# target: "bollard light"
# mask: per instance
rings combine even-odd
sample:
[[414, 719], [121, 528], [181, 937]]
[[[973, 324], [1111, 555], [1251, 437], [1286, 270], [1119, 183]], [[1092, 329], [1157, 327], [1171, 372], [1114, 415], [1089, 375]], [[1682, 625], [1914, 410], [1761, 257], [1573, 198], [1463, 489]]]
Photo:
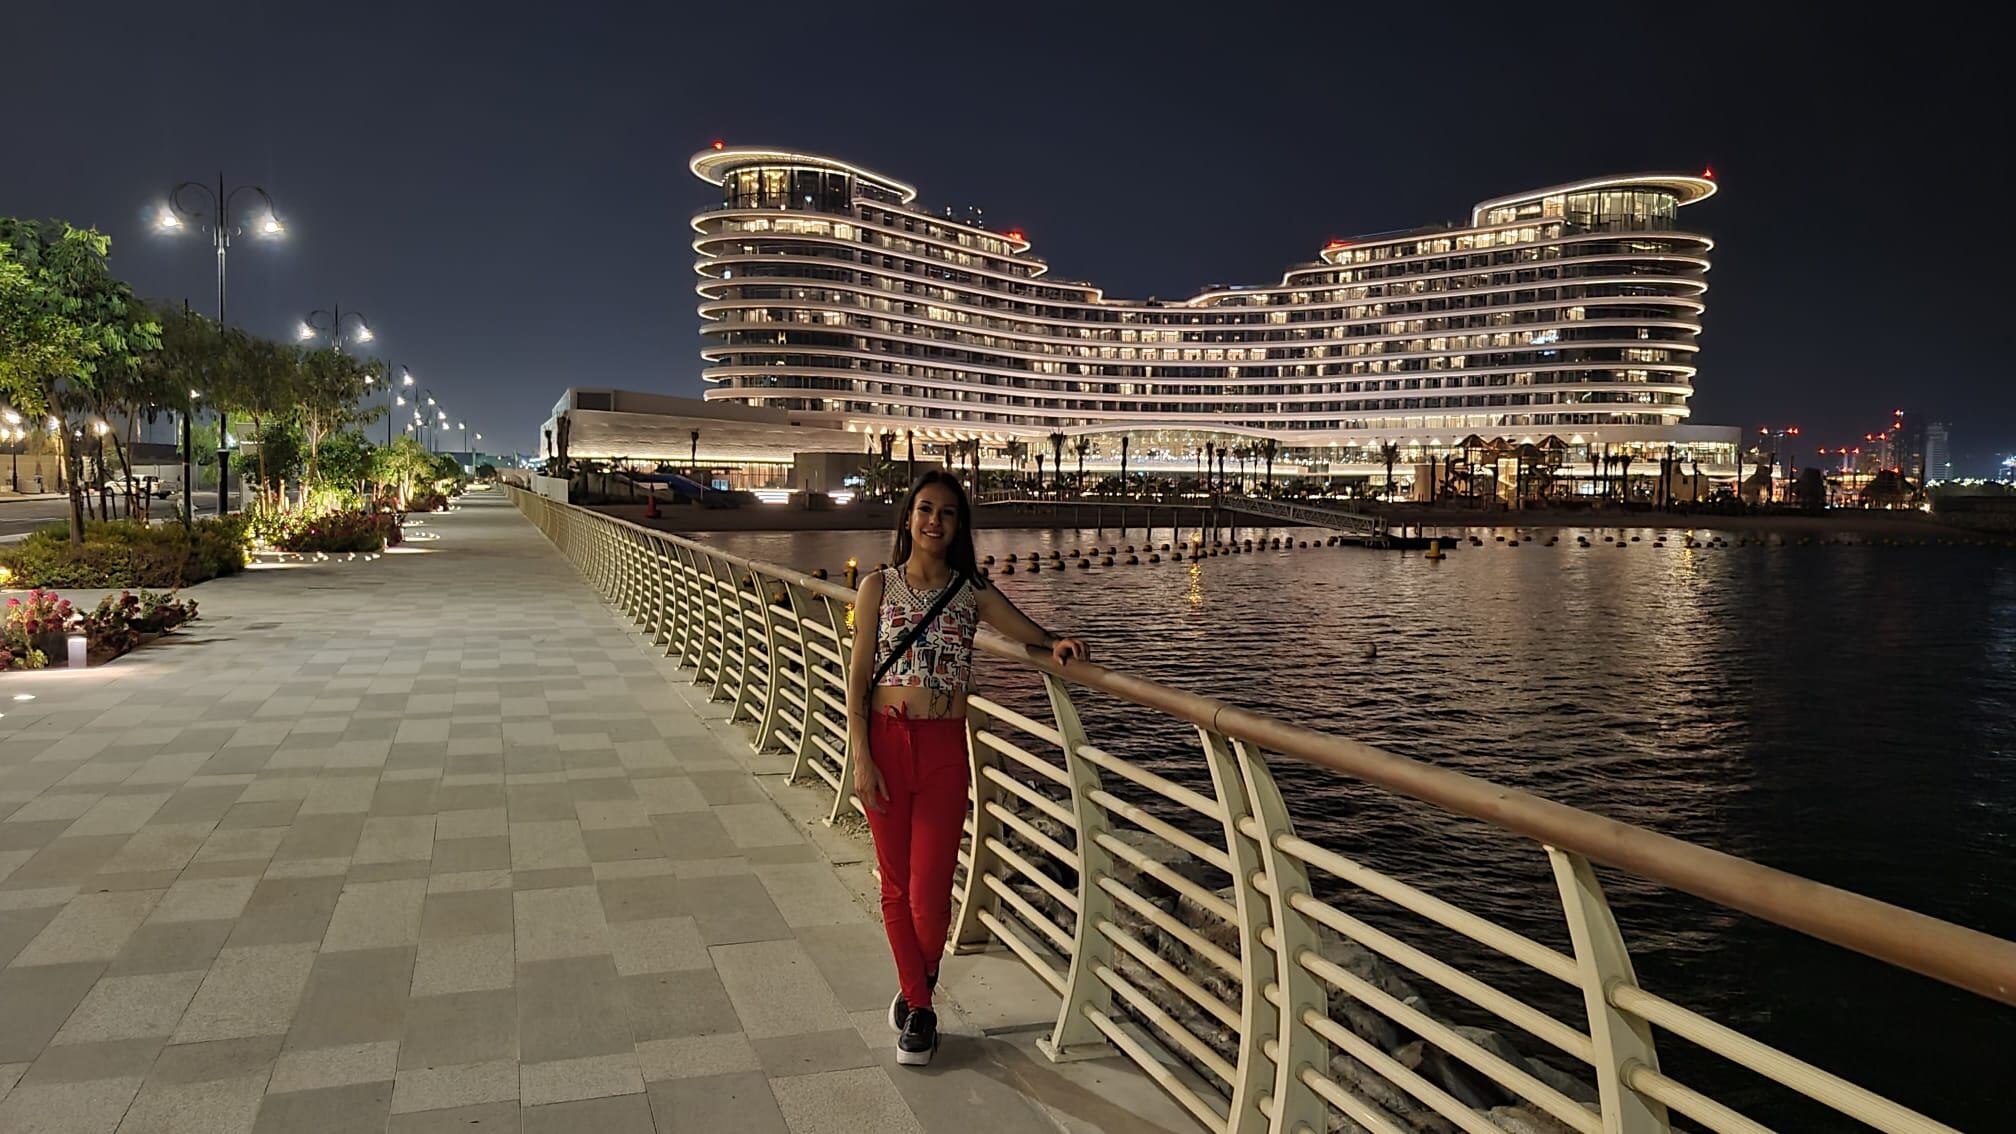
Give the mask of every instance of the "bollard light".
[[72, 634], [67, 637], [67, 666], [74, 669], [82, 669], [87, 667], [88, 661], [88, 644], [86, 636], [82, 634]]

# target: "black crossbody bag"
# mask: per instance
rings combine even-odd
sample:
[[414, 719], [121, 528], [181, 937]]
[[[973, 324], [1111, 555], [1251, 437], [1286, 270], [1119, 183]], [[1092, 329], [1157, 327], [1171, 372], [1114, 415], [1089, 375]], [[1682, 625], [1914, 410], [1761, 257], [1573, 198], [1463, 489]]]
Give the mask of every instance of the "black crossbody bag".
[[[890, 653], [878, 666], [870, 683], [869, 692], [871, 697], [885, 674], [911, 647], [927, 628], [933, 624], [938, 617], [968, 581], [967, 573], [955, 571], [952, 579], [928, 609], [923, 619], [909, 628]], [[879, 636], [879, 611], [877, 630]]]

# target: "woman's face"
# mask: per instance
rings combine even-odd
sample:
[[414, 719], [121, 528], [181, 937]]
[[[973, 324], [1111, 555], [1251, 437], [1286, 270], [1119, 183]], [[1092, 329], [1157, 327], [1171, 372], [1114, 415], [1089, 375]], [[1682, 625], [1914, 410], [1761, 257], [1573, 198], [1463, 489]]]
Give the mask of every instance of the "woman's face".
[[959, 518], [957, 501], [952, 491], [943, 485], [930, 484], [917, 493], [909, 517], [909, 531], [913, 548], [940, 558], [946, 555], [953, 539], [958, 533]]

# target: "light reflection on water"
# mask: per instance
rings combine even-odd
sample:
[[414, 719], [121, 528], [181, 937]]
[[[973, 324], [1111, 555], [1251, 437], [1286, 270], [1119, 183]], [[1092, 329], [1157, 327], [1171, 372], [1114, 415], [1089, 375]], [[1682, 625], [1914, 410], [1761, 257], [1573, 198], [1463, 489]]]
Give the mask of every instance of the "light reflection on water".
[[[1679, 539], [1578, 547], [1569, 529], [1559, 544], [1464, 546], [1439, 563], [1397, 553], [1315, 547], [1185, 562], [996, 576], [1004, 591], [1042, 625], [1087, 635], [1105, 663], [1985, 930], [2016, 938], [2016, 555], [1980, 548], [1794, 546], [1684, 549]], [[1984, 1128], [1993, 1052], [2016, 1050], [2013, 1014], [1633, 881], [1609, 876], [1610, 895], [1647, 986], [1878, 1087], [1888, 1086], [1962, 1128]], [[1565, 946], [1544, 856], [1535, 846], [1323, 772], [1276, 764], [1305, 835], [1557, 946]], [[1190, 729], [1086, 695], [1080, 709], [1095, 743], [1193, 783], [1206, 782]], [[803, 568], [887, 559], [886, 532], [729, 533], [706, 538], [730, 550]], [[979, 531], [981, 555], [1142, 544], [1135, 531]], [[1041, 714], [1040, 688], [1024, 671], [983, 661], [980, 680], [993, 696]], [[1572, 1019], [1579, 1008], [1563, 989], [1539, 989], [1538, 1002]], [[1941, 1040], [1905, 1051], [1867, 1037], [1927, 1032]], [[1531, 976], [1477, 957], [1492, 975], [1531, 989]], [[1310, 538], [1309, 529], [1244, 529], [1242, 535]], [[1403, 922], [1424, 945], [1460, 947]], [[1353, 899], [1354, 912], [1379, 920], [1376, 901]]]

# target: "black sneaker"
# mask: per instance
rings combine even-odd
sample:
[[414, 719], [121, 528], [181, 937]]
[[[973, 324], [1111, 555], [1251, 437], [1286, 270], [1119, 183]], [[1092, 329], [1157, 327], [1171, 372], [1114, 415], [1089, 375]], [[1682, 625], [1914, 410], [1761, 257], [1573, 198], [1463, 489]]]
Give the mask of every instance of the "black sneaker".
[[[904, 1028], [904, 1024], [910, 1010], [907, 1000], [899, 990], [891, 1002], [888, 1020], [892, 1030], [901, 1033]], [[928, 987], [935, 992], [938, 974], [934, 972], [927, 977]]]
[[939, 1042], [935, 1011], [929, 1008], [917, 1008], [908, 1013], [903, 1030], [897, 1041], [897, 1063], [907, 1066], [925, 1066], [930, 1062]]

